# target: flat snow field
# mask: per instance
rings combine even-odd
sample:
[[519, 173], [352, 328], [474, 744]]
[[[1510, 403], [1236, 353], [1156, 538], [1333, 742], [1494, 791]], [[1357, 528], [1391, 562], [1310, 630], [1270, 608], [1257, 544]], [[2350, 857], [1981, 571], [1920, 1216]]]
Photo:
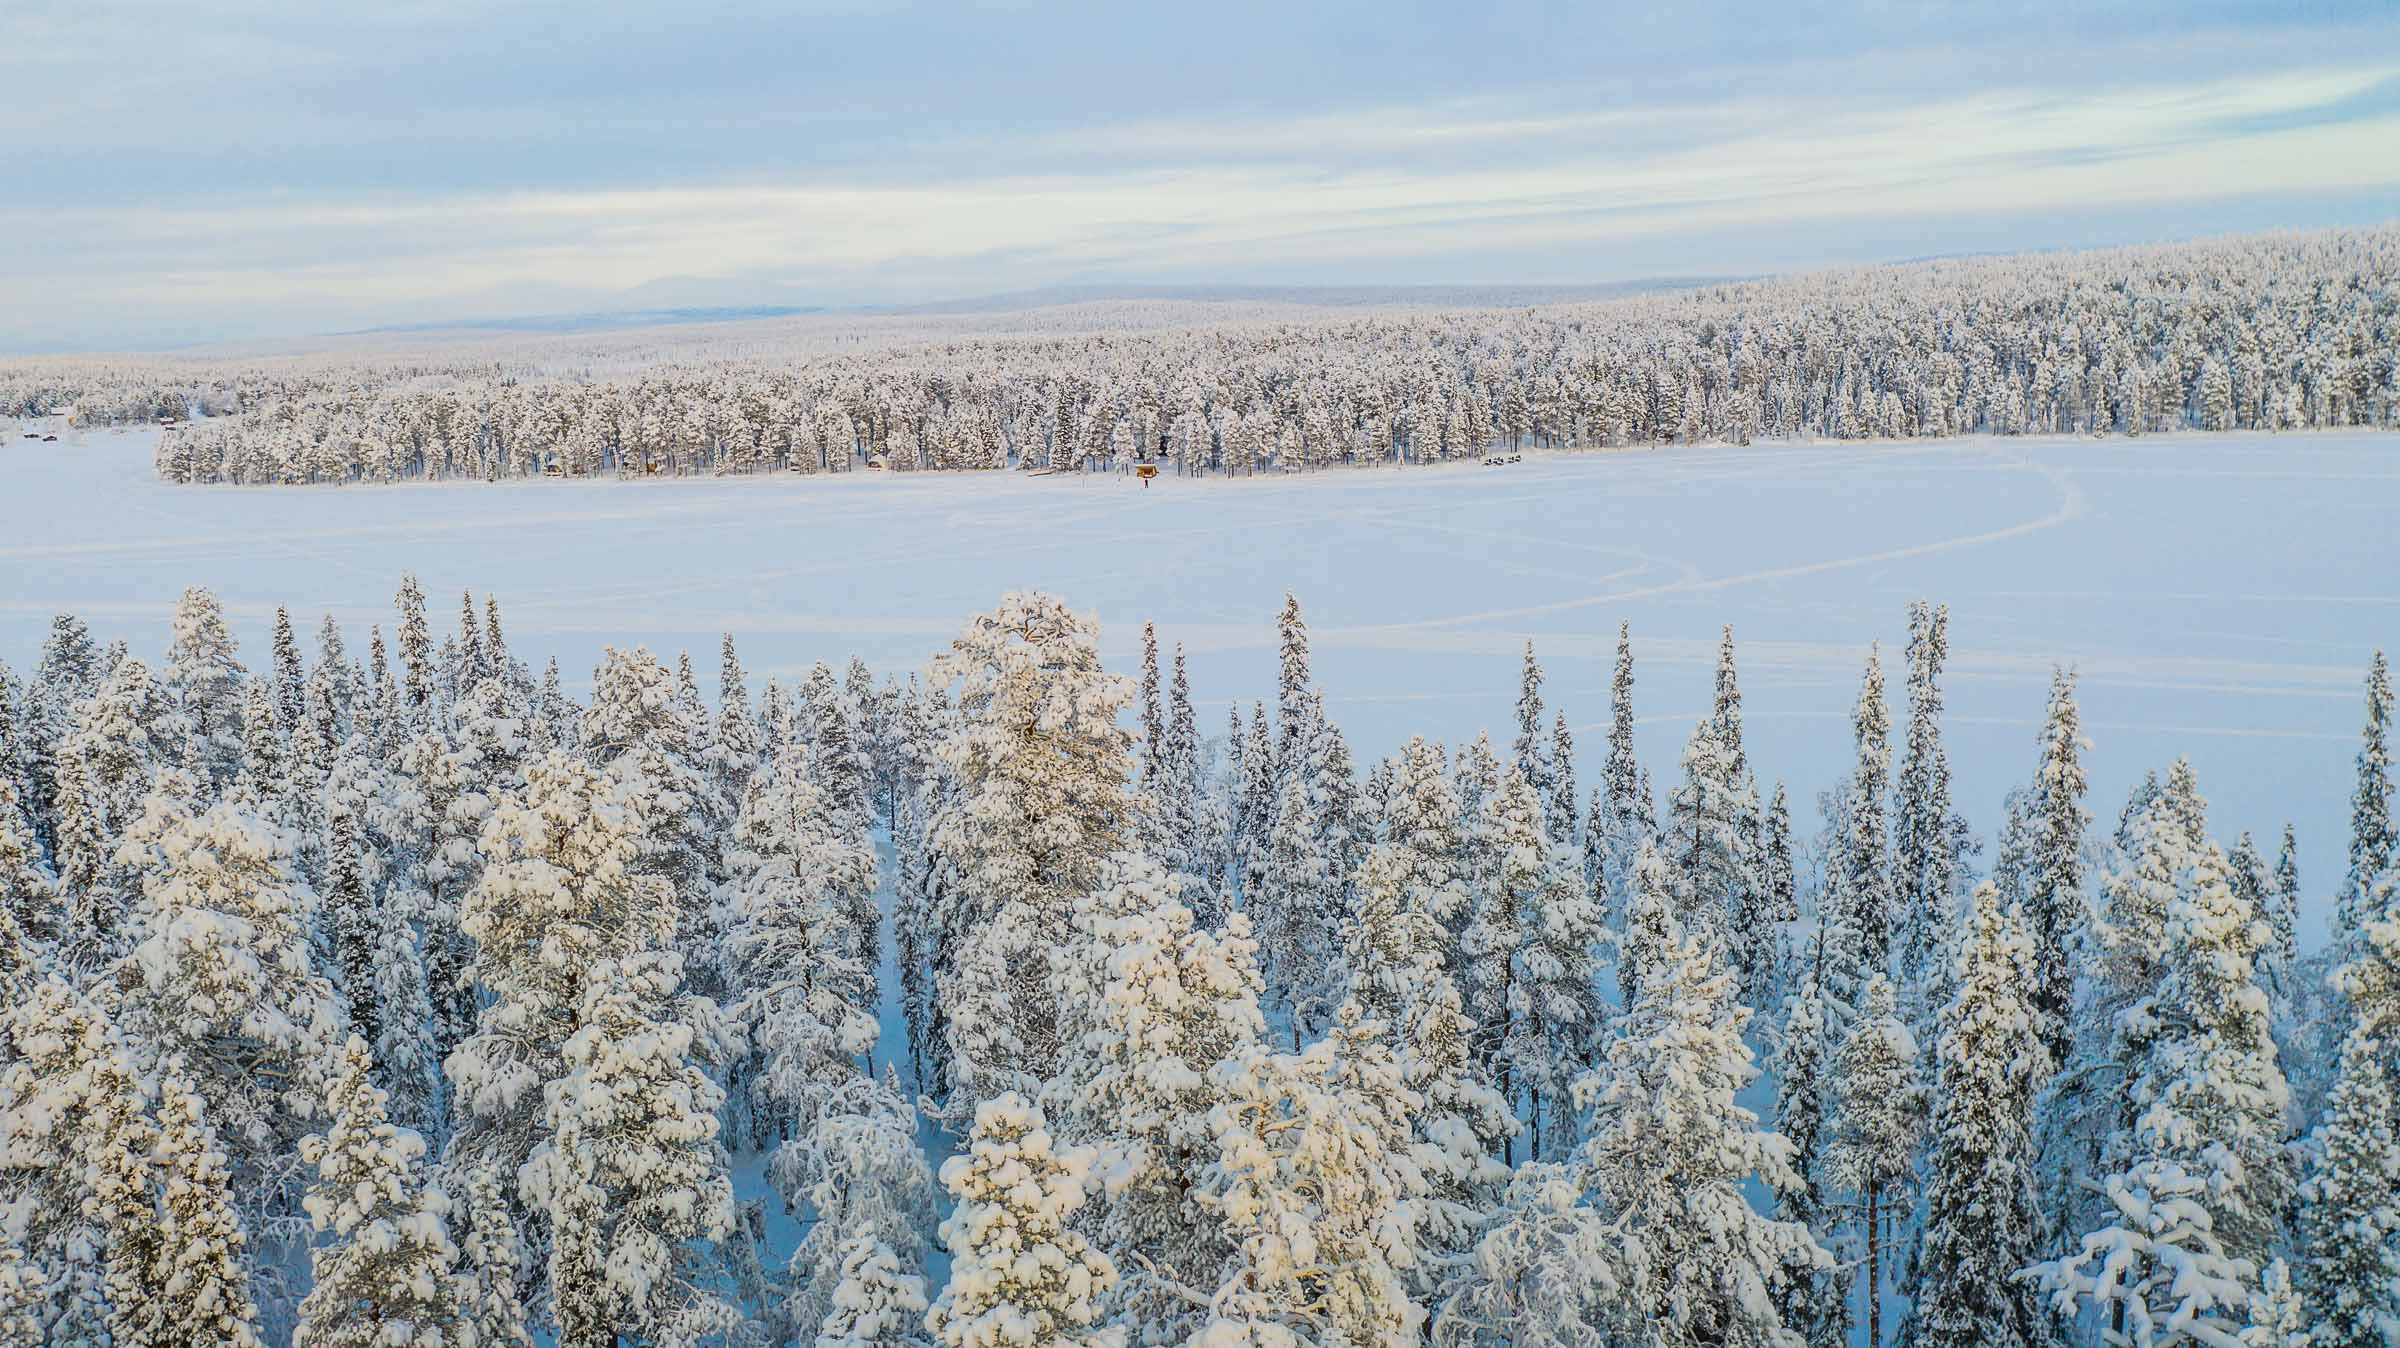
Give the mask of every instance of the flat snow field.
[[754, 678], [860, 654], [881, 672], [913, 669], [1007, 588], [1045, 588], [1101, 615], [1111, 664], [1134, 674], [1142, 620], [1188, 649], [1207, 732], [1221, 732], [1226, 702], [1272, 696], [1276, 613], [1286, 588], [1301, 597], [1330, 705], [1365, 760], [1411, 734], [1511, 738], [1521, 646], [1534, 640], [1578, 740], [1582, 780], [1597, 774], [1617, 621], [1633, 624], [1642, 752], [1663, 795], [1707, 692], [1719, 625], [1736, 633], [1750, 758], [1764, 778], [1787, 777], [1801, 819], [1850, 759], [1849, 714], [1870, 644], [1881, 640], [1900, 744], [1906, 602], [1929, 597], [1952, 609], [1946, 728], [1960, 804], [1988, 836], [2007, 788], [2027, 776], [2053, 661], [2079, 669], [2096, 813], [2105, 829], [2141, 772], [2189, 754], [2225, 840], [2247, 827], [2269, 852], [2286, 817], [2299, 826], [2304, 884], [2320, 920], [2343, 864], [2363, 675], [2371, 650], [2400, 643], [2400, 437], [2371, 433], [1963, 440], [1531, 455], [1514, 467], [1357, 470], [1243, 481], [959, 475], [444, 484], [333, 488], [173, 487], [151, 477], [152, 431], [84, 432], [45, 446], [10, 430], [0, 446], [0, 657], [25, 674], [54, 610], [71, 609], [150, 659], [163, 652], [172, 602], [186, 584], [217, 589], [257, 667], [277, 603], [308, 633], [330, 610], [359, 654], [405, 569], [422, 577], [438, 627], [454, 621], [459, 590], [497, 593], [514, 651], [538, 664], [555, 653], [580, 688], [603, 642], [690, 650], [713, 697], [717, 635], [730, 629]]

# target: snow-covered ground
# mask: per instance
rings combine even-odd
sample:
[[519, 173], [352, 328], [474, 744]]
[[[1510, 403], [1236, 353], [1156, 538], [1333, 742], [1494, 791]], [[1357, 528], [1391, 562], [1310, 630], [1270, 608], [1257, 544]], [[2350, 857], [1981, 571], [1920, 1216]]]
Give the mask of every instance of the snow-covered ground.
[[1275, 613], [1287, 588], [1302, 598], [1332, 710], [1366, 756], [1412, 733], [1510, 736], [1521, 645], [1533, 639], [1580, 742], [1586, 783], [1596, 769], [1617, 620], [1633, 624], [1644, 754], [1663, 788], [1706, 693], [1718, 625], [1736, 628], [1752, 763], [1789, 781], [1802, 807], [1847, 764], [1850, 706], [1869, 643], [1882, 640], [1897, 703], [1906, 601], [1925, 596], [1952, 607], [1948, 731], [1961, 803], [1988, 834], [2004, 791], [2027, 773], [2052, 661], [2080, 669], [2096, 809], [2105, 825], [2141, 771], [2189, 754], [2223, 834], [2296, 822], [2316, 920], [2341, 868], [2363, 673], [2371, 649], [2400, 642], [2400, 439], [2369, 433], [1817, 444], [1538, 456], [1507, 468], [1354, 471], [1238, 482], [964, 476], [420, 485], [385, 488], [175, 488], [150, 477], [151, 431], [88, 432], [45, 445], [10, 432], [0, 446], [0, 658], [26, 672], [53, 611], [70, 608], [147, 655], [163, 649], [173, 599], [189, 583], [216, 588], [250, 651], [260, 653], [277, 603], [308, 624], [328, 610], [356, 629], [384, 622], [400, 572], [417, 571], [440, 621], [462, 589], [497, 593], [517, 653], [585, 679], [602, 642], [692, 650], [712, 693], [717, 633], [732, 630], [754, 676], [860, 655], [885, 672], [913, 668], [1006, 588], [1043, 587], [1103, 616], [1111, 661], [1132, 673], [1143, 619], [1192, 652], [1194, 689], [1215, 732], [1227, 701], [1272, 695]]

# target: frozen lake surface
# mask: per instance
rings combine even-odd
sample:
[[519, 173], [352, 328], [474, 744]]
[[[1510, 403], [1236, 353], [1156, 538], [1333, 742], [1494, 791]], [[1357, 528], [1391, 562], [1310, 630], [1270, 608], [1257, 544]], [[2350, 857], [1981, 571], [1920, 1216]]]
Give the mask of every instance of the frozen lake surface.
[[0, 515], [0, 658], [26, 673], [53, 611], [71, 609], [149, 658], [164, 649], [173, 599], [189, 583], [218, 590], [256, 667], [279, 602], [305, 629], [330, 610], [362, 652], [366, 623], [385, 623], [401, 571], [419, 573], [439, 627], [464, 589], [497, 594], [515, 652], [583, 684], [603, 642], [692, 651], [713, 696], [716, 635], [731, 630], [754, 677], [861, 654], [882, 672], [914, 668], [1006, 588], [1044, 588], [1102, 616], [1111, 663], [1134, 673], [1142, 620], [1188, 648], [1206, 731], [1222, 729], [1225, 702], [1272, 696], [1276, 613], [1287, 587], [1301, 597], [1330, 705], [1364, 757], [1384, 753], [1407, 734], [1511, 737], [1521, 645], [1533, 639], [1579, 740], [1583, 781], [1596, 773], [1617, 621], [1633, 624], [1643, 753], [1663, 793], [1707, 692], [1719, 624], [1736, 628], [1751, 760], [1764, 778], [1786, 777], [1801, 812], [1848, 765], [1850, 708], [1870, 642], [1883, 641], [1899, 743], [1906, 602], [1923, 596], [1951, 606], [1947, 731], [1961, 807], [1988, 834], [2005, 790], [2028, 774], [2052, 662], [2079, 669], [2097, 816], [2106, 827], [2141, 771], [2190, 755], [2222, 836], [2299, 826], [2305, 887], [2320, 921], [2343, 862], [2363, 672], [2372, 649], [2400, 642], [2400, 438], [2368, 433], [1780, 445], [1531, 457], [1512, 467], [1366, 470], [1233, 482], [979, 475], [276, 488], [169, 487], [150, 476], [151, 431], [92, 432], [44, 446], [9, 431]]

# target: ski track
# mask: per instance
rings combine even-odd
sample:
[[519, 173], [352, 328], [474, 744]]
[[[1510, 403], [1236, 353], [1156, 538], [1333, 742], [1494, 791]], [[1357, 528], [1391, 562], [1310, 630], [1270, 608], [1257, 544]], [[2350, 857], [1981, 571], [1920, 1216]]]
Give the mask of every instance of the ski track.
[[1906, 602], [1929, 597], [1952, 606], [1948, 737], [1961, 807], [1982, 831], [2032, 762], [2032, 736], [2054, 665], [2077, 670], [2092, 740], [2093, 810], [2108, 818], [2139, 774], [2189, 752], [2223, 833], [2299, 825], [2308, 889], [2327, 891], [2340, 871], [2360, 683], [2368, 651], [2400, 639], [2400, 598], [2381, 585], [2400, 568], [2393, 438], [2369, 433], [1770, 444], [1530, 455], [1518, 466], [1375, 467], [1237, 479], [932, 474], [272, 488], [173, 488], [151, 478], [147, 430], [91, 433], [16, 459], [0, 515], [0, 658], [27, 672], [53, 612], [70, 608], [149, 658], [162, 652], [174, 599], [187, 583], [217, 588], [254, 664], [279, 603], [305, 627], [329, 611], [361, 652], [367, 623], [386, 624], [400, 573], [417, 571], [442, 622], [460, 589], [496, 594], [515, 649], [581, 688], [603, 643], [692, 650], [709, 666], [718, 632], [733, 631], [753, 676], [790, 678], [857, 652], [881, 673], [913, 670], [1007, 588], [1051, 588], [1102, 617], [1111, 667], [1133, 671], [1143, 618], [1185, 649], [1208, 733], [1273, 690], [1276, 610], [1290, 588], [1309, 612], [1318, 674], [1362, 758], [1383, 754], [1408, 735], [1512, 737], [1518, 659], [1527, 640], [1538, 647], [1590, 780], [1597, 773], [1618, 620], [1633, 624], [1638, 745], [1663, 795], [1706, 693], [1721, 623], [1735, 625], [1753, 762], [1788, 781], [1802, 814], [1848, 763], [1848, 715], [1869, 646], [1877, 641], [1897, 713]]

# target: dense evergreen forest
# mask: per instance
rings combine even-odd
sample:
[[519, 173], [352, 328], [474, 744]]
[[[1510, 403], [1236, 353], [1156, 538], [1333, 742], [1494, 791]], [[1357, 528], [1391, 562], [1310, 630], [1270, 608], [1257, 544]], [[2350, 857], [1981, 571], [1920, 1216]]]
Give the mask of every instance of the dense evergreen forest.
[[[322, 623], [308, 655], [287, 616], [247, 666], [211, 593], [188, 590], [155, 664], [62, 614], [27, 679], [0, 675], [0, 1344], [688, 1344], [1717, 1345], [2383, 1345], [2400, 1316], [2393, 1038], [2400, 1016], [2400, 939], [2384, 661], [2368, 670], [2352, 839], [2325, 946], [2302, 949], [2293, 836], [2228, 835], [2179, 761], [2096, 822], [2072, 672], [2060, 671], [1998, 836], [1976, 839], [1957, 812], [1941, 735], [1947, 611], [1915, 604], [1888, 690], [1883, 652], [1863, 651], [1850, 761], [1792, 766], [1822, 791], [1814, 836], [1796, 837], [1790, 789], [1746, 755], [1733, 633], [1679, 764], [1634, 757], [1635, 663], [1621, 630], [1606, 743], [1579, 751], [1527, 647], [1514, 726], [1452, 746], [1420, 739], [1362, 765], [1326, 709], [1297, 600], [1282, 612], [1279, 696], [1204, 729], [1181, 651], [1146, 631], [1136, 677], [1103, 668], [1094, 621], [1049, 595], [1010, 593], [907, 679], [821, 664], [796, 686], [747, 678], [728, 635], [708, 697], [690, 659], [603, 650], [584, 706], [511, 654], [496, 601], [468, 596], [445, 637], [408, 579], [387, 638]], [[2340, 254], [2355, 238], [2239, 245]]]
[[243, 361], [157, 358], [0, 364], [0, 416], [73, 410], [83, 425], [203, 417], [159, 440], [157, 471], [177, 482], [285, 483], [925, 469], [1100, 469], [1153, 460], [1179, 472], [1236, 474], [1475, 459], [1499, 449], [1750, 441], [1762, 437], [1864, 438], [2375, 426], [2400, 424], [2400, 228], [2249, 237], [2108, 251], [1949, 260], [1811, 274], [1585, 304], [1514, 310], [1293, 311], [1212, 320], [1206, 306], [1064, 308], [994, 321], [864, 320], [587, 339]]

